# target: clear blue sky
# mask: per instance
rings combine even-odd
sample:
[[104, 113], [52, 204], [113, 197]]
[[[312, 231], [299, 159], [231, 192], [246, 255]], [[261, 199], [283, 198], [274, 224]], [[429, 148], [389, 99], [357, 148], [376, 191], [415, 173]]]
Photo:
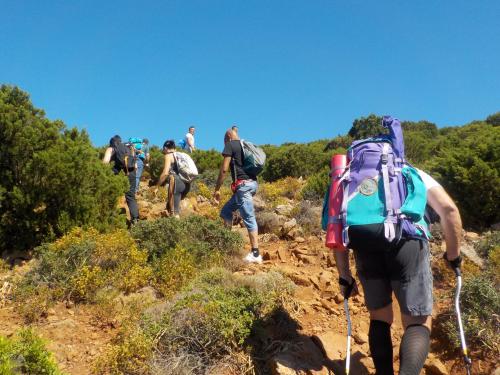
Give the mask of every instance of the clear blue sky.
[[48, 118], [61, 119], [68, 125], [87, 129], [96, 145], [105, 144], [112, 135], [148, 137], [157, 145], [169, 138], [180, 139], [190, 124], [197, 126], [197, 144], [202, 148], [221, 147], [224, 130], [235, 122], [239, 125], [243, 137], [258, 143], [302, 142], [335, 136], [347, 132], [355, 118], [371, 113], [392, 114], [402, 119], [415, 120], [426, 119], [442, 126], [463, 124], [500, 110], [500, 1], [441, 1], [315, 1], [188, 0], [170, 1], [94, 1], [86, 0], [56, 1], [0, 0], [0, 83], [14, 84], [29, 92], [35, 105], [46, 110]]

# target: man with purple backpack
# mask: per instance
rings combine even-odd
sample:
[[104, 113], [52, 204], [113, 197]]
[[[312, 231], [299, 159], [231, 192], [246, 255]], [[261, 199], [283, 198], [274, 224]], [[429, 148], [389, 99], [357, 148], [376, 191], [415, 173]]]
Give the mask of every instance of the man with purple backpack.
[[430, 232], [424, 217], [426, 205], [434, 209], [440, 217], [446, 243], [446, 252], [443, 256], [458, 273], [461, 265], [460, 246], [462, 227], [459, 211], [445, 190], [428, 174], [411, 166], [405, 159], [403, 137], [400, 121], [387, 116], [382, 119], [384, 127], [389, 129], [390, 134], [353, 142], [347, 153], [347, 166], [345, 172], [338, 177], [342, 188], [338, 190], [342, 201], [339, 215], [327, 218], [328, 223], [342, 223], [342, 246], [336, 247], [334, 252], [339, 276], [340, 289], [346, 299], [358, 293], [356, 282], [349, 269], [349, 252], [344, 248], [353, 249], [358, 277], [364, 290], [365, 302], [370, 314], [369, 344], [377, 375], [393, 375], [393, 349], [391, 337], [391, 326], [393, 320], [392, 295], [393, 291], [400, 307], [404, 333], [400, 347], [400, 375], [419, 375], [429, 352], [433, 302], [432, 291], [433, 284], [428, 240]]

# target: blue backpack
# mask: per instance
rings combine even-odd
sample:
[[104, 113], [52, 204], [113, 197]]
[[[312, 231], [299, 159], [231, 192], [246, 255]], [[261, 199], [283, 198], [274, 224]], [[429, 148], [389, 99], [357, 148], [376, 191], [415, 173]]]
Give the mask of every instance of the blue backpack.
[[345, 245], [349, 244], [348, 231], [350, 226], [377, 224], [383, 225], [385, 238], [390, 242], [397, 241], [402, 237], [409, 238], [429, 238], [429, 232], [424, 216], [427, 198], [426, 188], [417, 170], [405, 161], [403, 133], [399, 120], [386, 115], [383, 119], [383, 126], [389, 129], [390, 134], [361, 140], [353, 142], [347, 152], [348, 164], [344, 173], [340, 178], [343, 191], [342, 205], [339, 217], [328, 217], [329, 194], [325, 198], [322, 224], [325, 229], [328, 222], [341, 222], [343, 226], [343, 240]]
[[177, 144], [177, 146], [181, 149], [185, 149], [186, 145], [187, 144], [185, 139], [181, 139]]

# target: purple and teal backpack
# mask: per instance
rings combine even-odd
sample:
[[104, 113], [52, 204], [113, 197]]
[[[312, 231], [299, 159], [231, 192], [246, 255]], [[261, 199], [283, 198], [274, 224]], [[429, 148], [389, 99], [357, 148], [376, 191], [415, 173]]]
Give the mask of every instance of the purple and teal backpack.
[[343, 194], [341, 211], [338, 217], [328, 217], [328, 193], [325, 201], [323, 223], [325, 229], [328, 222], [341, 222], [343, 226], [343, 242], [346, 247], [349, 243], [349, 228], [353, 226], [360, 226], [378, 224], [383, 227], [383, 232], [386, 240], [390, 243], [396, 243], [402, 238], [429, 238], [429, 230], [424, 218], [427, 197], [425, 185], [417, 170], [405, 160], [403, 132], [399, 120], [384, 115], [382, 122], [384, 127], [389, 129], [389, 135], [383, 135], [353, 142], [347, 151], [347, 166], [344, 174], [340, 176], [343, 192], [339, 190], [338, 194]]

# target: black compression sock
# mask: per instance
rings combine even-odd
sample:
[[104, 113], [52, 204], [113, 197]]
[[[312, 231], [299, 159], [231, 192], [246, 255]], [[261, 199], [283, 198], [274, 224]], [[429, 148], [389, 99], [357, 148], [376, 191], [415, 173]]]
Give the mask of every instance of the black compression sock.
[[400, 347], [400, 375], [418, 375], [423, 367], [429, 351], [430, 341], [430, 332], [428, 328], [419, 324], [417, 325], [412, 325], [408, 326], [403, 336]]
[[393, 366], [393, 355], [391, 335], [391, 326], [387, 322], [376, 320], [370, 320], [369, 337], [369, 344], [371, 355], [373, 359], [376, 370], [376, 375], [394, 375]]
[[252, 253], [254, 257], [258, 257], [260, 253], [259, 254], [259, 249], [257, 248], [252, 248]]

